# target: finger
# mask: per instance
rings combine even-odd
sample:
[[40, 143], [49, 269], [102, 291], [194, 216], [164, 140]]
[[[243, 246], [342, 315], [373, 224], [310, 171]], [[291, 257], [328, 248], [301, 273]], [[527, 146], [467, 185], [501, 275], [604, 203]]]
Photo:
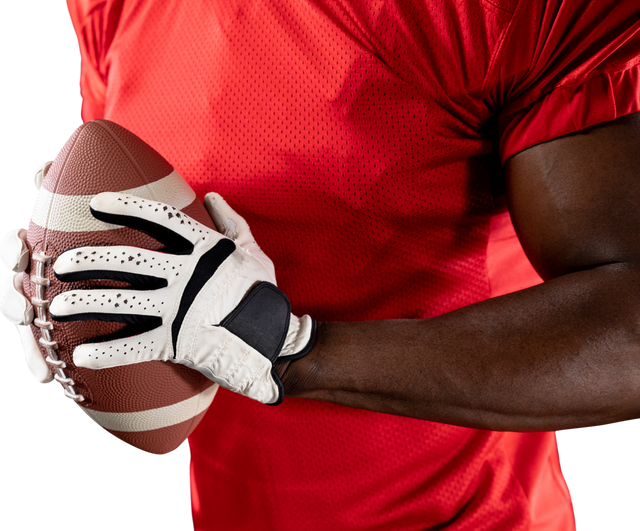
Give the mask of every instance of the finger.
[[49, 367], [45, 361], [36, 342], [30, 327], [26, 326], [16, 326], [22, 343], [26, 363], [31, 372], [40, 383], [50, 383], [53, 379], [53, 375]]
[[253, 237], [249, 226], [245, 219], [232, 209], [230, 205], [218, 194], [214, 192], [209, 192], [204, 199], [204, 203], [206, 208], [219, 231], [226, 236], [232, 239], [239, 245], [246, 248], [251, 248], [255, 247], [259, 248]]
[[44, 180], [49, 169], [53, 163], [52, 161], [48, 161], [41, 165], [35, 175], [34, 180], [35, 185], [38, 190], [40, 189]]
[[229, 238], [233, 240], [236, 244], [262, 263], [272, 274], [272, 283], [276, 285], [275, 278], [275, 269], [272, 262], [261, 249], [255, 240], [252, 234], [249, 226], [245, 219], [232, 209], [226, 201], [218, 194], [214, 192], [209, 192], [204, 199], [204, 204], [211, 218], [220, 232]]
[[114, 246], [112, 247], [82, 247], [68, 250], [62, 253], [54, 263], [54, 271], [58, 279], [65, 282], [70, 282], [84, 280], [117, 280], [131, 283], [137, 289], [157, 289], [168, 285], [167, 279], [174, 279], [180, 276], [185, 258], [169, 254], [128, 246]]
[[97, 289], [95, 290], [71, 290], [58, 295], [51, 300], [50, 312], [53, 319], [61, 322], [95, 320], [127, 323], [142, 326], [148, 330], [160, 326], [163, 320], [172, 310], [170, 301], [165, 301], [161, 292], [139, 290]]
[[23, 273], [18, 273], [6, 279], [0, 287], [0, 310], [7, 319], [14, 324], [21, 326], [28, 325], [33, 321], [34, 315], [33, 307], [30, 301], [24, 295], [22, 281]]
[[29, 264], [29, 251], [26, 243], [27, 233], [26, 229], [16, 229], [6, 234], [0, 244], [0, 257], [5, 266], [15, 272], [21, 272], [26, 270]]
[[190, 254], [195, 244], [208, 238], [213, 238], [215, 242], [224, 237], [181, 212], [177, 208], [160, 202], [148, 200], [130, 195], [110, 192], [106, 192], [97, 195], [91, 201], [90, 205], [92, 213], [99, 220], [114, 224], [127, 226], [147, 233], [165, 245], [172, 254]]
[[73, 354], [73, 358], [75, 366], [91, 369], [99, 369], [126, 365], [148, 361], [158, 360], [165, 361], [172, 359], [173, 355], [170, 345], [165, 342], [165, 331], [161, 329], [155, 329], [135, 336], [98, 343], [89, 343], [76, 347]]

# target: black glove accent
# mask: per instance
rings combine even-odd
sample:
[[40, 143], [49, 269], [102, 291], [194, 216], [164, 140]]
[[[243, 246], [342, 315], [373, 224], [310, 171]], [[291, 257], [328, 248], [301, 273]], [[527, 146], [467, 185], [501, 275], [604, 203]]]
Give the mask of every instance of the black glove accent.
[[[180, 255], [191, 254], [193, 251], [193, 244], [188, 240], [174, 231], [156, 223], [138, 217], [121, 215], [114, 214], [98, 211], [90, 207], [90, 211], [95, 218], [104, 222], [113, 224], [126, 226], [146, 233], [167, 247], [166, 251], [172, 254]], [[161, 205], [157, 207], [168, 211], [167, 215], [171, 217], [175, 216], [179, 218], [183, 215], [180, 211], [171, 207]], [[131, 202], [136, 203], [138, 199], [132, 199]]]
[[252, 288], [236, 308], [219, 324], [263, 355], [273, 364], [277, 358], [284, 344], [289, 327], [291, 312], [290, 304], [286, 296], [273, 284], [266, 282], [261, 282]]
[[181, 325], [191, 305], [204, 285], [212, 277], [223, 262], [235, 251], [236, 247], [235, 243], [229, 239], [222, 239], [211, 249], [201, 256], [195, 268], [191, 277], [186, 286], [181, 299], [178, 311], [172, 325], [172, 340], [175, 358], [177, 341]]
[[[284, 345], [289, 327], [291, 315], [291, 309], [289, 300], [276, 286], [267, 282], [261, 282], [253, 287], [233, 312], [226, 317], [220, 325], [228, 330], [270, 360], [274, 366], [280, 361], [290, 361], [301, 358], [311, 350], [315, 341], [316, 331], [316, 323], [314, 319], [311, 335], [308, 343], [303, 350], [296, 354], [283, 359], [277, 358]], [[267, 405], [274, 406], [279, 405], [284, 400], [284, 390], [283, 385], [274, 368], [272, 368], [271, 375], [279, 390], [277, 401]]]

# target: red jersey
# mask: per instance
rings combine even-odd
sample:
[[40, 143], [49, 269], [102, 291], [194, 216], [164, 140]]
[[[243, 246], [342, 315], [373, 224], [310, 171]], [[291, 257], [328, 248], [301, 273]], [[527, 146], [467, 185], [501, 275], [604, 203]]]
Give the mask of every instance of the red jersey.
[[[539, 282], [523, 255], [499, 197], [501, 161], [535, 144], [640, 110], [640, 4], [635, 0], [614, 3], [582, 0], [165, 0], [161, 2], [118, 0], [68, 0], [82, 54], [83, 119], [108, 118], [128, 128], [159, 150], [201, 195], [216, 189], [247, 219], [259, 244], [275, 263], [279, 285], [291, 300], [294, 313], [335, 321], [431, 317]], [[191, 439], [194, 528], [225, 530], [525, 530], [566, 531], [574, 528], [569, 496], [560, 472], [553, 433], [513, 434], [469, 429], [290, 398], [274, 409], [222, 390]]]

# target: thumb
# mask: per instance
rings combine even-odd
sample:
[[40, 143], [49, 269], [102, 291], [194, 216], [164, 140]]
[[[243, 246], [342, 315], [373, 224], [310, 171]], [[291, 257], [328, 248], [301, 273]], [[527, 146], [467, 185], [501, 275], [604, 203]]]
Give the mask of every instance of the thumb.
[[204, 204], [211, 218], [220, 232], [225, 236], [233, 240], [238, 246], [258, 260], [272, 273], [272, 283], [276, 285], [275, 278], [275, 270], [272, 262], [261, 249], [255, 240], [245, 219], [231, 208], [227, 202], [218, 194], [214, 192], [209, 192], [204, 199]]
[[18, 273], [6, 279], [0, 287], [0, 312], [11, 322], [16, 325], [23, 326], [28, 325], [33, 321], [34, 313], [32, 305], [24, 295], [22, 283], [22, 273]]
[[53, 379], [53, 375], [49, 367], [45, 361], [31, 331], [31, 328], [27, 326], [16, 326], [20, 336], [24, 352], [26, 364], [35, 378], [41, 383], [50, 383]]
[[216, 226], [221, 233], [227, 237], [233, 240], [242, 247], [245, 247], [256, 244], [246, 220], [231, 208], [229, 204], [218, 194], [214, 192], [210, 192], [205, 196], [204, 201], [205, 206]]
[[26, 243], [27, 233], [26, 229], [15, 229], [6, 234], [0, 244], [0, 257], [5, 266], [15, 272], [25, 271], [29, 263], [29, 251]]

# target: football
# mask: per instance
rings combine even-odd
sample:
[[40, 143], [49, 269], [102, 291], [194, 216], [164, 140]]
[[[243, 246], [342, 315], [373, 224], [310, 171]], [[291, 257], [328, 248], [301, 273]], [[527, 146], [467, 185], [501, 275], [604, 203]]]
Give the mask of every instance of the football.
[[107, 191], [122, 192], [170, 204], [211, 228], [216, 229], [205, 208], [187, 183], [160, 154], [131, 132], [110, 121], [96, 120], [84, 124], [75, 131], [51, 165], [44, 170], [45, 176], [39, 191], [29, 226], [27, 239], [31, 256], [30, 267], [25, 274], [24, 283], [25, 293], [32, 302], [36, 317], [31, 327], [42, 353], [67, 397], [78, 404], [94, 421], [123, 441], [148, 452], [161, 454], [173, 450], [183, 442], [205, 414], [217, 391], [217, 385], [198, 372], [170, 362], [152, 361], [126, 366], [96, 370], [79, 368], [73, 365], [73, 352], [76, 345], [127, 334], [122, 323], [95, 321], [58, 322], [52, 319], [49, 310], [50, 301], [61, 292], [76, 289], [128, 287], [128, 283], [116, 281], [98, 281], [60, 282], [53, 273], [53, 263], [64, 250], [87, 245], [102, 246], [129, 245], [159, 251], [163, 245], [142, 232], [101, 222], [91, 215], [89, 203], [96, 194]]

